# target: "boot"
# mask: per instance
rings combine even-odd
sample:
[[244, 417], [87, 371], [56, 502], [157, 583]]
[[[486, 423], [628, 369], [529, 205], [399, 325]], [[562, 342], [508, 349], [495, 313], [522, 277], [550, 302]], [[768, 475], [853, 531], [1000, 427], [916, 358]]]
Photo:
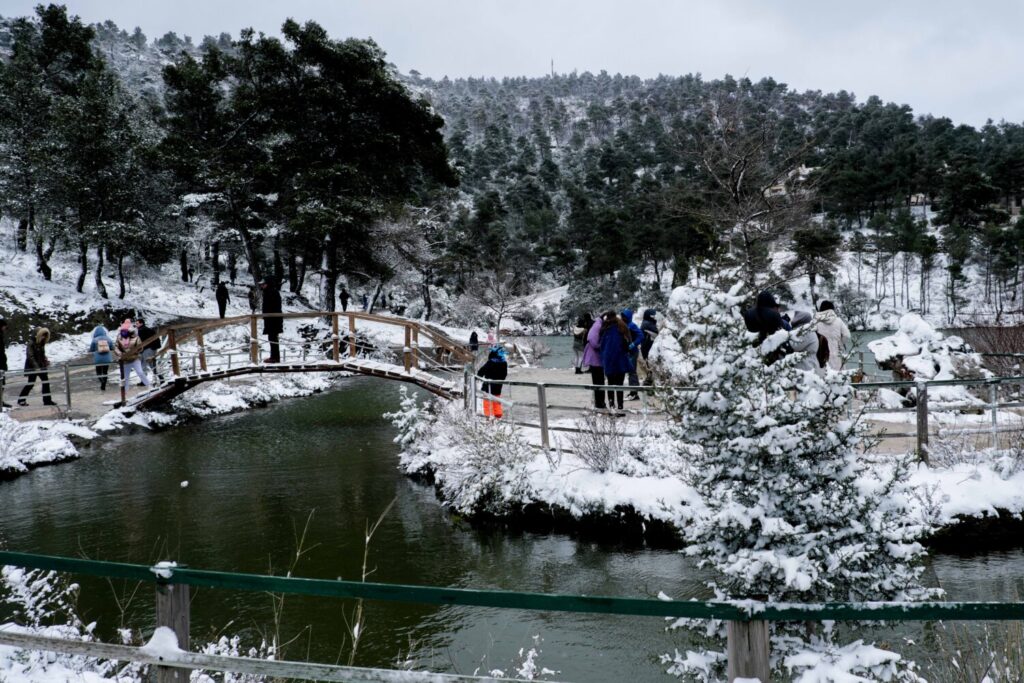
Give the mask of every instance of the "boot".
[[581, 368], [577, 366], [576, 368], [575, 366], [575, 370], [574, 374], [578, 374], [576, 375], [583, 374], [583, 373]]
[[635, 400], [639, 400], [639, 394], [636, 392], [630, 392], [626, 397], [626, 399], [631, 401]]
[[45, 406], [56, 406], [59, 405], [50, 398], [46, 398], [43, 402], [44, 407]]
[[28, 404], [27, 400], [23, 398], [19, 398], [17, 402], [17, 405], [21, 407], [26, 407], [29, 405]]

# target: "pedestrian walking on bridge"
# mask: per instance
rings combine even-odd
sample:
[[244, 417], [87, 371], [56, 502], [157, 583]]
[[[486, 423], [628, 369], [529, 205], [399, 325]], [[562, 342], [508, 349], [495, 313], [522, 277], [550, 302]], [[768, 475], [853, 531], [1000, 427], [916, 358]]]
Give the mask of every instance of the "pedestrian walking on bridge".
[[227, 305], [230, 299], [230, 295], [226, 283], [222, 281], [217, 286], [215, 297], [218, 305], [219, 315], [221, 319], [225, 318]]

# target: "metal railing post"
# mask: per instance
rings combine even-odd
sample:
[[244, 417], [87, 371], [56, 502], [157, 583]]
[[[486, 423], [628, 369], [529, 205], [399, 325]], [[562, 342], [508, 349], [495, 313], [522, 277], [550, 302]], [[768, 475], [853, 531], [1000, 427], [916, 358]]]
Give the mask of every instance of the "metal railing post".
[[[119, 360], [118, 363], [120, 380], [119, 378], [121, 405], [126, 404], [127, 393], [125, 373], [123, 360]], [[171, 350], [175, 355], [172, 357], [176, 363], [177, 359], [176, 350]], [[170, 332], [173, 336], [173, 331]]]
[[550, 449], [550, 439], [546, 395], [546, 385], [542, 382], [537, 384], [537, 396], [540, 413], [540, 421], [541, 441], [542, 447], [546, 450]]
[[991, 446], [994, 450], [998, 448], [998, 383], [992, 383], [989, 388], [989, 399], [991, 411]]
[[71, 409], [72, 401], [72, 394], [70, 382], [70, 376], [68, 364], [66, 362], [63, 366], [63, 370], [65, 389], [66, 406], [69, 411]]
[[[156, 627], [165, 627], [171, 629], [177, 637], [178, 648], [185, 651], [189, 651], [190, 610], [189, 586], [185, 584], [174, 584], [158, 583], [156, 589]], [[179, 668], [156, 666], [156, 683], [187, 683], [190, 678], [190, 670]]]
[[[472, 413], [472, 402], [470, 383], [471, 385], [472, 371], [472, 365], [466, 363], [463, 368], [463, 379], [464, 407], [468, 412]], [[0, 387], [0, 391], [2, 391], [2, 387]], [[0, 397], [2, 397], [2, 393], [0, 393]]]
[[920, 460], [926, 464], [928, 463], [928, 391], [926, 383], [920, 382], [917, 386], [917, 453]]
[[197, 367], [197, 359], [194, 355], [191, 360], [191, 373], [192, 375], [196, 375]]

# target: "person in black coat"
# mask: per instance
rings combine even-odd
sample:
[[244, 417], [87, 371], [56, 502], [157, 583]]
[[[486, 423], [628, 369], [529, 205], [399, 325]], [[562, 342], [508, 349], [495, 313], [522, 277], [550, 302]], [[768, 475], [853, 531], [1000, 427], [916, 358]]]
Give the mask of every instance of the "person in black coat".
[[789, 330], [792, 326], [780, 315], [780, 307], [772, 293], [768, 291], [762, 291], [757, 298], [756, 306], [741, 312], [748, 330], [758, 333], [758, 344], [762, 342], [769, 336], [781, 329]]
[[469, 338], [469, 350], [475, 354], [479, 349], [479, 337], [477, 331], [473, 330]]
[[347, 311], [347, 307], [350, 299], [350, 295], [346, 288], [343, 287], [340, 293], [339, 297], [343, 312]]
[[226, 283], [222, 281], [223, 282], [218, 283], [215, 295], [219, 311], [219, 316], [221, 319], [225, 318], [227, 302], [228, 304], [230, 297]]
[[[508, 367], [504, 349], [496, 344], [490, 350], [487, 362], [478, 370], [477, 375], [482, 378], [493, 380], [505, 380], [508, 375]], [[503, 413], [501, 402], [490, 399], [490, 396], [500, 397], [503, 385], [499, 383], [484, 382], [481, 389], [485, 395], [483, 402], [483, 411], [485, 416], [502, 419]]]
[[[282, 314], [282, 304], [277, 277], [269, 276], [261, 282], [262, 294], [262, 312], [265, 316], [269, 314]], [[270, 355], [264, 362], [275, 363], [280, 363], [279, 337], [283, 330], [283, 317], [264, 317], [264, 333], [268, 338], [270, 346]]]
[[25, 365], [26, 375], [26, 384], [19, 393], [18, 406], [28, 406], [26, 398], [31, 391], [37, 378], [41, 381], [42, 387], [43, 404], [50, 406], [56, 405], [52, 398], [47, 370], [49, 362], [45, 352], [45, 347], [50, 339], [50, 331], [46, 328], [35, 328], [31, 333], [27, 344]]

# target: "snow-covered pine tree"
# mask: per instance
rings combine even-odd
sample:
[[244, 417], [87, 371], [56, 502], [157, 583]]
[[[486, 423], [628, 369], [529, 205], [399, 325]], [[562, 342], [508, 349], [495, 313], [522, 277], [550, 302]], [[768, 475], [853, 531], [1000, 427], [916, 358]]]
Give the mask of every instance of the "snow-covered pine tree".
[[[788, 339], [789, 332], [780, 331], [758, 346], [741, 319], [739, 284], [727, 293], [704, 281], [674, 290], [654, 356], [667, 384], [696, 389], [671, 391], [666, 396], [667, 406], [676, 420], [677, 438], [691, 449], [692, 484], [702, 496], [708, 511], [687, 530], [688, 552], [718, 575], [711, 587], [720, 598], [818, 603], [832, 601], [919, 600], [934, 594], [920, 585], [924, 549], [914, 540], [923, 531], [910, 520], [902, 481], [907, 462], [881, 467], [860, 449], [863, 433], [857, 419], [846, 418], [854, 394], [847, 376], [830, 371], [825, 377], [796, 368], [798, 353], [766, 365], [765, 356]], [[882, 680], [916, 680], [912, 666], [897, 655], [859, 644], [840, 649], [831, 628], [826, 627], [809, 636], [803, 623], [772, 625], [772, 665], [776, 671], [788, 670], [789, 676], [843, 656], [863, 675]], [[725, 664], [722, 652], [676, 654], [670, 671], [705, 681], [717, 680]], [[724, 625], [682, 620], [676, 623], [723, 639]]]

